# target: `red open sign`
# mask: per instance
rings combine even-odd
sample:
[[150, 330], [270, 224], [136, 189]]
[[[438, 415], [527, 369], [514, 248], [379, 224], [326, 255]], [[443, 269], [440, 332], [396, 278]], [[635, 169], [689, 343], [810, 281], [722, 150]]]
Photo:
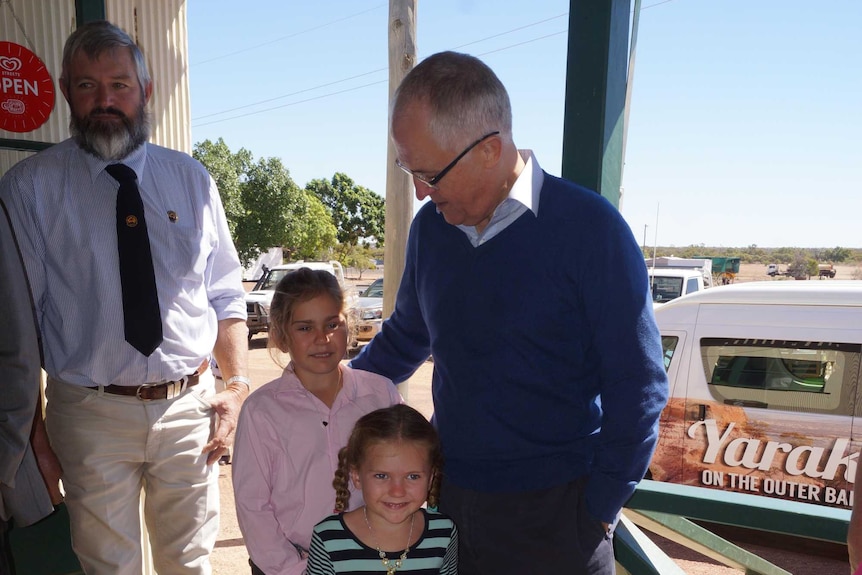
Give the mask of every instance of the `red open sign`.
[[54, 108], [55, 92], [53, 81], [45, 65], [35, 54], [25, 47], [11, 42], [0, 41], [0, 129], [20, 133], [33, 131], [46, 122]]

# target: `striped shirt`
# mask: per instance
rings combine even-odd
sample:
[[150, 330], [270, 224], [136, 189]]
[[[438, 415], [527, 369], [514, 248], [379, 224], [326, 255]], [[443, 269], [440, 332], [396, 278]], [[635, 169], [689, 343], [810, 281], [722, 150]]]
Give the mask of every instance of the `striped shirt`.
[[[359, 541], [344, 523], [342, 515], [331, 515], [316, 525], [313, 533], [308, 562], [307, 575], [365, 575], [386, 572], [377, 551]], [[452, 520], [443, 514], [421, 509], [425, 519], [425, 528], [417, 543], [409, 548], [408, 555], [398, 573], [408, 573], [422, 575], [440, 574], [445, 575], [457, 575], [458, 538], [457, 530]], [[386, 555], [393, 561], [402, 555], [403, 549], [398, 551], [387, 551]]]
[[146, 215], [165, 339], [150, 357], [143, 356], [125, 341], [116, 234], [116, 196], [119, 185], [104, 169], [108, 163], [81, 150], [73, 140], [67, 140], [15, 164], [0, 181], [0, 199], [6, 205], [21, 248], [43, 338], [45, 368], [50, 376], [75, 385], [131, 385], [177, 379], [194, 371], [213, 349], [219, 319], [246, 318], [241, 269], [215, 183], [202, 165], [186, 154], [145, 143], [122, 161], [136, 172]]

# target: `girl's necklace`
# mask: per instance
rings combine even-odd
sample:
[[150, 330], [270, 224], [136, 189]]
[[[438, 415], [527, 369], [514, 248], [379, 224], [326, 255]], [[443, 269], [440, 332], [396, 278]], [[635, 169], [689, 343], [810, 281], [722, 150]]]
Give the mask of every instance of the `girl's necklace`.
[[363, 506], [363, 512], [364, 518], [376, 550], [386, 571], [387, 575], [394, 575], [398, 569], [402, 567], [403, 563], [406, 559], [410, 546], [415, 518], [415, 512], [412, 514], [409, 533], [406, 547], [402, 554], [396, 559], [390, 561], [385, 552], [381, 550], [377, 542], [367, 516], [367, 506]]

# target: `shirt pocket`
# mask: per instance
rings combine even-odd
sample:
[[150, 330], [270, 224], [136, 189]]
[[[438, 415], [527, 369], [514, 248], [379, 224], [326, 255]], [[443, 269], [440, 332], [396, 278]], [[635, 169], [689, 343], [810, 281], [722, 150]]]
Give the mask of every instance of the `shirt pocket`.
[[204, 276], [207, 260], [212, 250], [212, 246], [206, 235], [201, 230], [194, 228], [187, 228], [175, 226], [169, 230], [168, 256], [166, 260], [169, 266], [168, 271], [169, 275], [175, 278], [200, 282]]

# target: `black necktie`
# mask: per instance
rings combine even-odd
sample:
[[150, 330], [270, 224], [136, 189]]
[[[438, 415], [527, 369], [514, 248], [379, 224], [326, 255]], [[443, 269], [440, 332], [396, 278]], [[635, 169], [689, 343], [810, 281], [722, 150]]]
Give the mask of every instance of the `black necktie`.
[[162, 341], [162, 326], [151, 252], [142, 200], [138, 189], [134, 170], [123, 164], [113, 164], [104, 168], [119, 184], [116, 207], [119, 262], [124, 317], [125, 339], [145, 356], [150, 356]]

